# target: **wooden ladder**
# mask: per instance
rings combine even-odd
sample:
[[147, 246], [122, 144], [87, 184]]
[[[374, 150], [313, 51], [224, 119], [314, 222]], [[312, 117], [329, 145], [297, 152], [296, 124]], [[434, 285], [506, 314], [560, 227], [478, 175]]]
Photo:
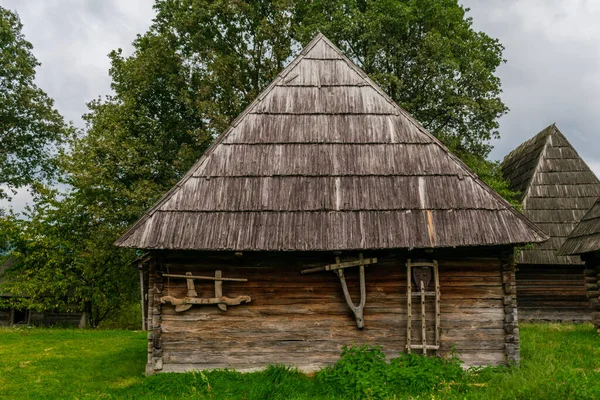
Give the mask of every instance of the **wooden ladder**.
[[[407, 271], [407, 352], [410, 353], [414, 349], [422, 349], [423, 354], [427, 355], [427, 350], [432, 350], [437, 351], [440, 346], [440, 292], [438, 268], [438, 264], [436, 260], [429, 262], [413, 262], [409, 258], [406, 263]], [[412, 282], [413, 268], [417, 267], [427, 267], [432, 269], [435, 291], [426, 291], [426, 286], [422, 279], [417, 285], [419, 291], [412, 293]], [[421, 305], [421, 330], [422, 344], [412, 344], [412, 297], [420, 297]], [[435, 345], [427, 344], [426, 307], [426, 297], [435, 297]]]

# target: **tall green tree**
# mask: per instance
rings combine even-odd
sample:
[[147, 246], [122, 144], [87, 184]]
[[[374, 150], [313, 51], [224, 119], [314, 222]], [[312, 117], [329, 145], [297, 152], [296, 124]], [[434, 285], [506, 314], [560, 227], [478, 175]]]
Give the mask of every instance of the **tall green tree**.
[[85, 134], [74, 138], [61, 161], [65, 184], [71, 189], [65, 196], [41, 195], [28, 221], [15, 222], [18, 235], [10, 240], [21, 249], [22, 276], [35, 276], [39, 284], [49, 288], [46, 297], [97, 309], [95, 321], [119, 310], [119, 305], [133, 296], [133, 292], [101, 282], [127, 281], [130, 289], [136, 287], [135, 277], [124, 269], [127, 259], [133, 259], [134, 251], [115, 248], [112, 244], [145, 210], [180, 179], [211, 142], [266, 86], [319, 30], [338, 45], [397, 101], [496, 187], [504, 185], [495, 165], [485, 160], [490, 148], [489, 140], [497, 135], [497, 118], [507, 110], [500, 98], [500, 82], [494, 71], [502, 61], [502, 47], [498, 41], [472, 29], [471, 21], [456, 0], [276, 0], [272, 1], [188, 0], [156, 0], [157, 16], [148, 31], [134, 41], [134, 53], [126, 58], [119, 49], [110, 54], [113, 95], [90, 102]]
[[332, 40], [400, 105], [408, 111], [431, 132], [460, 155], [472, 155], [484, 159], [491, 149], [489, 140], [498, 137], [498, 118], [508, 110], [499, 97], [501, 90], [500, 80], [494, 73], [503, 60], [502, 55], [503, 47], [498, 40], [473, 29], [471, 20], [457, 0], [305, 0], [297, 2], [294, 13], [297, 36], [304, 44], [318, 29]]
[[[34, 83], [35, 68], [40, 65], [32, 53], [32, 45], [25, 38], [22, 32], [22, 25], [17, 14], [0, 6], [0, 185], [13, 189], [31, 184], [36, 181], [52, 177], [56, 169], [54, 161], [58, 146], [64, 141], [71, 130], [64, 122], [62, 117], [53, 106], [53, 100]], [[0, 186], [0, 199], [8, 194]]]
[[85, 311], [90, 327], [95, 327], [106, 318], [125, 309], [139, 298], [139, 289], [137, 285], [137, 271], [133, 268], [125, 268], [132, 260], [130, 252], [116, 252], [105, 244], [113, 240], [114, 234], [107, 225], [101, 222], [86, 210], [87, 204], [81, 203], [76, 196], [61, 196], [57, 191], [38, 187], [36, 191], [36, 204], [32, 209], [26, 210], [24, 218], [10, 213], [0, 221], [0, 251], [2, 242], [11, 244], [9, 256], [13, 258], [14, 266], [3, 275], [1, 293], [14, 293], [13, 297], [1, 300], [16, 308], [31, 308], [40, 310]]

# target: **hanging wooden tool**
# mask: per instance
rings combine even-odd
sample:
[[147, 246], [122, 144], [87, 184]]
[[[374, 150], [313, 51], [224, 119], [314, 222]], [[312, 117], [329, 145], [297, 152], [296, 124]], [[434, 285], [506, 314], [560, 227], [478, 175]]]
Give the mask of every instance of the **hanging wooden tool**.
[[[164, 296], [159, 299], [164, 304], [168, 302], [175, 306], [175, 311], [180, 312], [187, 311], [194, 305], [211, 305], [215, 304], [223, 311], [227, 311], [227, 306], [233, 306], [251, 302], [251, 296], [238, 296], [234, 298], [223, 296], [222, 281], [246, 282], [248, 279], [240, 278], [226, 278], [222, 277], [222, 271], [217, 270], [214, 277], [208, 276], [195, 276], [189, 271], [185, 275], [177, 274], [163, 274], [164, 277], [175, 278], [185, 278], [187, 282], [187, 295], [182, 299], [171, 296]], [[215, 297], [209, 298], [199, 298], [196, 290], [194, 280], [207, 280], [214, 281], [214, 285]]]
[[[429, 262], [412, 262], [409, 258], [406, 264], [407, 270], [407, 352], [411, 353], [412, 349], [422, 349], [423, 354], [427, 354], [427, 350], [432, 350], [437, 351], [440, 346], [440, 293], [438, 264], [436, 260]], [[421, 344], [412, 344], [412, 296], [420, 297], [421, 309]], [[426, 306], [426, 297], [435, 297], [435, 318], [434, 345], [427, 345]], [[435, 291], [426, 291], [433, 276], [435, 287]], [[412, 291], [412, 286], [411, 277], [419, 291], [414, 293]]]
[[[354, 314], [358, 328], [361, 329], [364, 327], [364, 321], [363, 312], [366, 301], [366, 289], [364, 267], [371, 264], [377, 263], [377, 258], [365, 259], [364, 260], [362, 252], [359, 255], [359, 260], [344, 262], [340, 262], [340, 258], [336, 256], [336, 263], [319, 267], [302, 270], [301, 273], [305, 274], [326, 271], [334, 271], [340, 280], [345, 299], [348, 305]], [[359, 267], [360, 291], [360, 301], [358, 306], [355, 305], [349, 293], [344, 273], [344, 268]]]

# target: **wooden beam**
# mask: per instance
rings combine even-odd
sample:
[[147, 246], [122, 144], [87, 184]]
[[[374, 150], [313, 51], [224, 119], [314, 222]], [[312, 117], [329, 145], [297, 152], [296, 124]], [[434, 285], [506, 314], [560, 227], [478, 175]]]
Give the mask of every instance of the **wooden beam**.
[[333, 271], [351, 267], [364, 266], [373, 264], [377, 263], [377, 258], [362, 259], [362, 255], [359, 260], [350, 261], [346, 262], [337, 262], [334, 264], [326, 265], [321, 267], [317, 267], [303, 270], [300, 272], [303, 274], [326, 271]]
[[436, 313], [435, 320], [435, 345], [439, 347], [440, 343], [440, 334], [441, 312], [441, 298], [440, 300], [441, 295], [440, 291], [439, 274], [438, 263], [435, 259], [433, 269], [434, 274], [435, 294], [435, 315]]
[[209, 280], [214, 281], [226, 281], [243, 282], [247, 282], [248, 280], [244, 278], [227, 278], [223, 277], [199, 276], [191, 275], [169, 274], [163, 274], [164, 277], [185, 278], [186, 279]]

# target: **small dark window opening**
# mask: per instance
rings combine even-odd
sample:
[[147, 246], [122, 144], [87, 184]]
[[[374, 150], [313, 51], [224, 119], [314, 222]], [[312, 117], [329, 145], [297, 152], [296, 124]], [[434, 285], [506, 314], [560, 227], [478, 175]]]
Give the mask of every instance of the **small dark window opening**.
[[12, 323], [13, 325], [20, 324], [27, 324], [28, 322], [28, 310], [24, 309], [24, 310], [13, 309], [12, 316], [13, 314]]

